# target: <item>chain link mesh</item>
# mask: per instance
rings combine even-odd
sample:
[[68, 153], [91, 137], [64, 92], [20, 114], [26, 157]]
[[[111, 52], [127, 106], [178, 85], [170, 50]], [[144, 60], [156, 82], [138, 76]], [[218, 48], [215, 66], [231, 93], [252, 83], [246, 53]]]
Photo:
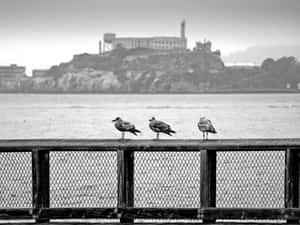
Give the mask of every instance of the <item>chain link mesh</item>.
[[192, 208], [200, 206], [200, 152], [136, 152], [135, 155], [134, 196], [135, 196], [134, 203], [134, 207], [173, 207]]
[[[224, 208], [238, 207], [259, 208], [284, 208], [285, 151], [217, 151], [216, 192], [216, 206]], [[50, 207], [117, 207], [117, 152], [90, 151], [72, 151], [58, 152], [50, 152]], [[135, 152], [134, 207], [164, 207], [193, 208], [200, 207], [200, 152]], [[1, 152], [0, 157], [0, 208], [32, 208], [32, 169], [30, 152]]]
[[0, 208], [32, 208], [32, 173], [31, 152], [1, 152], [0, 155]]
[[68, 151], [66, 152], [50, 152], [50, 207], [54, 208], [67, 207], [117, 207], [117, 152], [85, 151]]
[[216, 194], [217, 197], [216, 202], [217, 207], [234, 207], [269, 208], [284, 208], [284, 191], [285, 169], [285, 151], [235, 151], [233, 152], [217, 152], [217, 171], [216, 183], [217, 187]]

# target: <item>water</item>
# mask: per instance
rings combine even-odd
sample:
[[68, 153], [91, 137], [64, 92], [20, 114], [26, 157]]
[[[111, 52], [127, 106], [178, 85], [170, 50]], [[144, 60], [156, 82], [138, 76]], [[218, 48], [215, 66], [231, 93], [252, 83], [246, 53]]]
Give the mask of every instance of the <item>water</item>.
[[209, 136], [214, 139], [235, 138], [299, 138], [300, 118], [300, 95], [296, 94], [225, 94], [181, 95], [62, 95], [2, 94], [0, 98], [0, 139], [29, 138], [119, 138], [120, 134], [114, 127], [111, 120], [118, 116], [135, 124], [142, 132], [138, 137], [128, 134], [129, 138], [154, 138], [155, 134], [148, 127], [148, 120], [153, 116], [170, 124], [177, 132], [173, 137], [163, 136], [163, 138], [198, 138], [202, 137], [197, 127], [197, 122], [201, 116], [206, 116], [212, 120], [219, 134]]

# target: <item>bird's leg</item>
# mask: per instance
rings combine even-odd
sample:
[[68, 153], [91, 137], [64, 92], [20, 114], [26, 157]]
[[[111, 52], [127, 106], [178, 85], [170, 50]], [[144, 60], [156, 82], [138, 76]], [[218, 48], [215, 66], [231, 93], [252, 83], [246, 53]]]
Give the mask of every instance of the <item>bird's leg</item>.
[[208, 139], [208, 132], [206, 132], [206, 142]]
[[205, 132], [203, 132], [203, 142], [205, 139]]
[[124, 140], [125, 136], [125, 132], [122, 132], [122, 138], [120, 139]]
[[157, 132], [156, 139], [159, 140], [159, 132]]

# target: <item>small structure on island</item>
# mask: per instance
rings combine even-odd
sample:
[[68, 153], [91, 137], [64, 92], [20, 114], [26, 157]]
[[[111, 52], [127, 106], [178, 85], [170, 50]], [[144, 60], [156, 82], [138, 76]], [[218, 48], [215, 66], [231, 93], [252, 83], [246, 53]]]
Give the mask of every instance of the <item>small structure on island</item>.
[[26, 67], [22, 66], [18, 66], [17, 64], [12, 64], [9, 66], [0, 66], [0, 79], [4, 78], [5, 79], [11, 79], [22, 78], [26, 76]]
[[203, 42], [200, 41], [196, 42], [196, 46], [193, 49], [193, 51], [199, 52], [201, 51], [208, 52], [208, 53], [212, 52], [211, 49], [212, 45], [211, 41], [207, 41], [205, 38]]
[[102, 53], [102, 41], [100, 39], [99, 43], [98, 47], [99, 45], [99, 55], [103, 54]]
[[32, 76], [33, 78], [40, 77], [44, 77], [46, 74], [48, 70], [46, 69], [34, 69], [36, 70], [32, 70]]
[[26, 67], [22, 66], [18, 66], [17, 64], [12, 64], [9, 66], [0, 66], [0, 90], [3, 91], [12, 91], [19, 90], [21, 87], [22, 80], [23, 81], [27, 79], [26, 72]]
[[193, 49], [194, 52], [203, 52], [210, 53], [214, 54], [218, 56], [221, 56], [221, 52], [220, 50], [212, 51], [212, 42], [208, 40], [204, 39], [204, 41], [203, 42], [199, 41], [196, 42], [196, 46]]

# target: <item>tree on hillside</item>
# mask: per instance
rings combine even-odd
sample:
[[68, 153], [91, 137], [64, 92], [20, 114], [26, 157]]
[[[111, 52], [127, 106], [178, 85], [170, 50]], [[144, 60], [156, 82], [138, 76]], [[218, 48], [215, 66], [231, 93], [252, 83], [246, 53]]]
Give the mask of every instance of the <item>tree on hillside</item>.
[[264, 60], [261, 66], [262, 71], [269, 71], [274, 64], [275, 62], [275, 60], [271, 58], [268, 58]]

